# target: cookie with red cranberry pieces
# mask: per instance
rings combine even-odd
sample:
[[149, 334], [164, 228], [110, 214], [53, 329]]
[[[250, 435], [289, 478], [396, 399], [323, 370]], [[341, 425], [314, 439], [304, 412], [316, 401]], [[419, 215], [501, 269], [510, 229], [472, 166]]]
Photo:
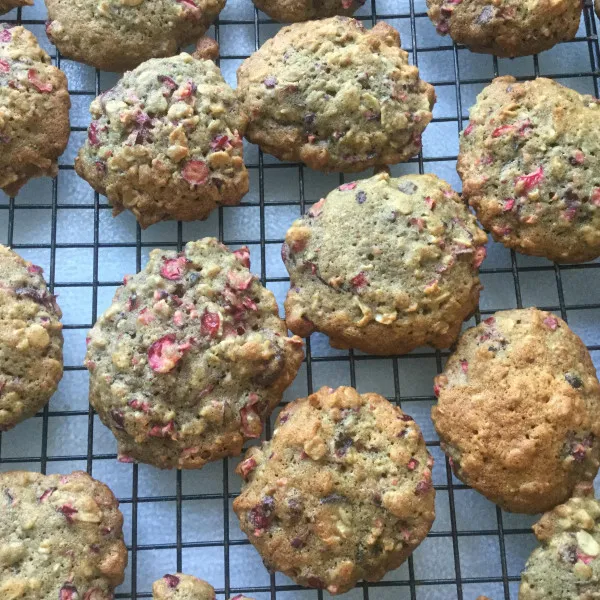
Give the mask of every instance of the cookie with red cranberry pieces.
[[102, 94], [92, 102], [90, 109], [93, 119], [88, 129], [87, 139], [75, 162], [75, 169], [96, 191], [107, 196], [115, 215], [126, 209], [131, 210], [143, 228], [168, 218], [186, 221], [204, 219], [218, 206], [238, 204], [248, 189], [248, 174], [243, 161], [242, 137], [248, 122], [233, 92], [224, 80], [218, 67], [210, 60], [196, 59], [185, 53], [169, 58], [151, 59], [123, 76], [115, 87]]
[[46, 176], [55, 177], [58, 172], [58, 159], [66, 148], [70, 133], [69, 114], [70, 100], [67, 88], [67, 79], [63, 72], [51, 65], [51, 60], [32, 33], [20, 26], [14, 27], [5, 23], [0, 24], [0, 189], [10, 196], [15, 196], [30, 178]]
[[500, 57], [512, 57], [532, 55], [551, 48], [560, 42], [574, 39], [579, 26], [583, 4], [578, 0], [534, 0], [527, 2], [520, 0], [427, 0], [428, 14], [440, 35], [449, 35], [456, 42], [467, 46], [471, 51], [496, 55]]
[[33, 0], [0, 0], [0, 15], [8, 12], [16, 8], [27, 6], [33, 6]]
[[343, 594], [363, 579], [372, 582], [379, 581], [387, 572], [400, 566], [426, 536], [433, 522], [435, 493], [431, 478], [432, 458], [428, 452], [419, 427], [412, 418], [377, 393], [360, 394], [353, 388], [341, 387], [336, 390], [324, 387], [312, 395], [290, 402], [279, 414], [271, 440], [250, 449], [236, 470], [244, 479], [241, 493], [232, 503], [241, 527], [260, 554], [268, 569], [282, 572], [300, 585], [326, 590], [332, 594]]
[[76, 471], [68, 475], [54, 474], [50, 475], [21, 471], [0, 473], [0, 597], [4, 600], [12, 599], [43, 600], [112, 600], [114, 588], [122, 583], [127, 562], [127, 553], [122, 534], [123, 516], [119, 509], [119, 503], [109, 488], [84, 472]]
[[600, 385], [589, 353], [582, 341], [563, 320], [548, 312], [529, 308], [498, 312], [464, 333], [441, 374], [436, 378], [434, 390], [439, 399], [432, 411], [432, 418], [444, 450], [457, 477], [506, 510], [532, 514], [548, 510], [568, 499], [578, 484], [592, 481], [597, 474], [600, 461]]
[[600, 502], [593, 498], [591, 485], [589, 494], [579, 494], [545, 514], [533, 527], [534, 532], [541, 545], [533, 551], [522, 573], [518, 600], [597, 600], [600, 596]]
[[584, 262], [600, 257], [600, 154], [596, 143], [600, 134], [600, 106], [597, 99], [588, 95], [582, 95], [551, 80], [543, 78], [520, 83], [510, 76], [497, 78], [482, 91], [470, 112], [470, 122], [461, 135], [457, 168], [463, 182], [463, 195], [475, 210], [480, 221], [496, 240], [508, 247], [529, 255], [542, 256], [557, 262]]
[[90, 372], [90, 402], [117, 439], [120, 460], [126, 462], [138, 461], [164, 468], [200, 468], [207, 462], [239, 454], [246, 440], [260, 437], [265, 420], [281, 399], [284, 391], [294, 378], [303, 359], [303, 343], [298, 337], [288, 338], [285, 323], [279, 317], [275, 298], [249, 270], [249, 253], [247, 248], [231, 251], [213, 238], [188, 243], [182, 252], [153, 250], [144, 271], [127, 278], [117, 291], [113, 303], [90, 330], [85, 364]]
[[48, 12], [47, 35], [64, 57], [82, 62], [103, 70], [121, 72], [135, 68], [143, 62], [152, 58], [168, 57], [177, 54], [179, 48], [194, 42], [203, 35], [225, 6], [225, 0], [105, 0], [101, 2], [94, 0], [80, 0], [75, 3], [69, 0], [45, 0]]
[[253, 0], [256, 7], [275, 20], [288, 23], [306, 21], [314, 19], [321, 19], [331, 17], [338, 15], [350, 16], [357, 10], [365, 4], [366, 0], [257, 0]]
[[385, 172], [367, 179], [343, 184], [310, 208], [306, 215], [293, 223], [286, 235], [282, 255], [290, 276], [290, 287], [285, 304], [287, 325], [295, 333], [304, 337], [317, 330], [329, 336], [331, 345], [336, 348], [356, 348], [372, 354], [404, 354], [423, 344], [439, 348], [449, 347], [458, 337], [462, 323], [476, 308], [481, 288], [478, 269], [486, 254], [486, 236], [459, 197], [446, 182], [431, 174], [392, 178]]
[[[174, 574], [167, 574], [153, 583], [153, 600], [215, 600], [216, 597], [214, 588], [210, 584], [205, 581], [190, 575], [179, 573]], [[229, 600], [253, 600], [240, 594], [233, 597]]]
[[421, 135], [432, 117], [431, 110], [435, 101], [434, 88], [420, 79], [418, 69], [408, 63], [408, 55], [400, 46], [400, 36], [394, 28], [382, 21], [369, 31], [357, 20], [346, 17], [334, 17], [324, 20], [293, 24], [282, 29], [238, 68], [238, 97], [250, 120], [246, 136], [263, 150], [283, 160], [301, 161], [313, 169], [324, 171], [357, 172], [374, 166], [392, 164], [409, 159], [421, 150]]
[[32, 416], [45, 406], [56, 389], [63, 374], [63, 338], [60, 320], [62, 313], [56, 302], [56, 298], [48, 289], [40, 267], [25, 260], [7, 247], [0, 245], [0, 431], [7, 431], [23, 420]]

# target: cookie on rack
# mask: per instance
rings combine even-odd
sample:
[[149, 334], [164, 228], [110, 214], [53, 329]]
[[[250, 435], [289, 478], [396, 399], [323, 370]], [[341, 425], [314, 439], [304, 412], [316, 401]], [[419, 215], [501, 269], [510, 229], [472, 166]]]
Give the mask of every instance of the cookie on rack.
[[290, 275], [290, 287], [285, 304], [287, 326], [302, 337], [319, 330], [329, 336], [331, 345], [337, 348], [356, 348], [372, 354], [402, 354], [422, 345], [444, 348], [450, 346], [458, 336], [462, 323], [476, 308], [481, 287], [477, 271], [485, 256], [486, 236], [459, 197], [447, 183], [432, 174], [392, 178], [385, 172], [368, 179], [343, 184], [308, 210], [307, 214], [293, 223], [286, 235], [282, 256]]
[[470, 112], [470, 122], [461, 135], [457, 168], [463, 182], [463, 195], [475, 209], [479, 219], [496, 241], [525, 254], [540, 256], [559, 262], [580, 262], [592, 260], [600, 255], [600, 154], [597, 146], [600, 135], [600, 105], [594, 97], [580, 94], [549, 79], [539, 78], [533, 81], [518, 82], [511, 76], [497, 78], [482, 91]]
[[178, 48], [193, 43], [205, 33], [225, 5], [225, 0], [102, 0], [80, 0], [76, 3], [69, 0], [45, 0], [49, 18], [46, 28], [49, 39], [65, 57], [79, 61], [100, 69], [110, 71], [124, 71], [132, 69], [149, 59], [173, 56], [178, 52]]
[[522, 573], [518, 600], [560, 600], [567, 599], [596, 600], [600, 597], [600, 502], [593, 498], [593, 489], [589, 485], [587, 492], [579, 494], [545, 514], [533, 527], [534, 532], [541, 545], [533, 551]]
[[182, 252], [153, 250], [144, 271], [124, 279], [124, 285], [117, 290], [113, 303], [90, 330], [85, 363], [90, 372], [90, 402], [117, 439], [120, 460], [149, 463], [161, 468], [199, 468], [209, 461], [240, 454], [244, 441], [261, 436], [264, 421], [281, 399], [283, 392], [295, 377], [303, 357], [302, 342], [298, 337], [288, 338], [286, 325], [279, 317], [275, 298], [249, 270], [249, 253], [247, 247], [232, 252], [213, 238], [188, 243]]
[[432, 410], [432, 417], [443, 449], [449, 457], [455, 474], [463, 481], [506, 510], [531, 514], [548, 510], [570, 498], [577, 484], [594, 480], [600, 461], [600, 387], [590, 355], [580, 338], [571, 331], [565, 322], [551, 313], [530, 308], [498, 312], [464, 333], [441, 375], [436, 378], [434, 390], [440, 401]]
[[560, 42], [574, 39], [579, 26], [583, 3], [578, 0], [535, 0], [527, 2], [520, 0], [505, 0], [493, 2], [489, 0], [427, 0], [428, 14], [440, 35], [449, 35], [456, 42], [466, 45], [471, 51], [496, 55], [500, 57], [514, 57], [532, 55], [549, 49]]
[[238, 68], [238, 96], [250, 120], [246, 136], [252, 142], [279, 159], [301, 161], [313, 169], [324, 171], [357, 172], [373, 166], [391, 164], [406, 160], [420, 151], [422, 133], [432, 117], [431, 110], [435, 101], [434, 88], [420, 79], [418, 69], [408, 63], [408, 55], [400, 46], [400, 36], [395, 29], [381, 21], [369, 31], [357, 20], [345, 17], [333, 18], [291, 25], [283, 28]]
[[314, 19], [321, 19], [331, 17], [338, 15], [350, 16], [358, 9], [365, 4], [366, 0], [253, 0], [256, 7], [275, 20], [288, 23], [306, 21]]
[[75, 162], [75, 169], [94, 189], [108, 198], [116, 215], [126, 209], [131, 210], [143, 228], [163, 220], [174, 219], [186, 221], [204, 219], [218, 206], [238, 204], [248, 189], [248, 174], [243, 161], [242, 139], [247, 121], [232, 90], [224, 80], [218, 67], [210, 60], [196, 59], [185, 53], [175, 57], [149, 60], [131, 72], [127, 72], [114, 88], [102, 94], [92, 102], [90, 109], [93, 119], [89, 127], [87, 139]]
[[[216, 597], [214, 588], [205, 581], [190, 575], [179, 573], [174, 574], [167, 574], [153, 583], [153, 600], [215, 600]], [[253, 600], [241, 594], [231, 597], [231, 600]]]
[[49, 292], [40, 267], [25, 260], [7, 247], [0, 245], [0, 431], [6, 431], [43, 408], [55, 391], [63, 373], [63, 338], [60, 320], [62, 313], [56, 302], [56, 297]]
[[400, 566], [426, 536], [433, 522], [435, 493], [431, 478], [432, 458], [428, 452], [419, 427], [412, 418], [377, 393], [360, 394], [351, 387], [323, 388], [316, 393], [288, 404], [279, 414], [271, 440], [250, 449], [236, 470], [245, 480], [241, 493], [234, 501], [233, 507], [240, 520], [241, 528], [260, 554], [268, 569], [282, 572], [301, 585], [326, 590], [332, 594], [344, 594], [360, 580], [379, 581], [387, 572]]
[[32, 33], [20, 26], [14, 27], [6, 23], [0, 23], [0, 190], [13, 197], [30, 178], [45, 176], [55, 177], [58, 172], [58, 158], [66, 148], [70, 133], [69, 114], [70, 100], [67, 88], [67, 79], [63, 72], [51, 65], [51, 60]]
[[0, 15], [4, 14], [8, 12], [13, 9], [26, 6], [33, 6], [33, 0], [0, 0]]
[[0, 473], [0, 540], [0, 597], [4, 600], [12, 599], [45, 600], [53, 599], [66, 600], [107, 600], [113, 597], [113, 589], [122, 583], [127, 562], [127, 553], [122, 534], [123, 516], [118, 508], [119, 504], [109, 487], [78, 470], [68, 475], [50, 475], [21, 471]]

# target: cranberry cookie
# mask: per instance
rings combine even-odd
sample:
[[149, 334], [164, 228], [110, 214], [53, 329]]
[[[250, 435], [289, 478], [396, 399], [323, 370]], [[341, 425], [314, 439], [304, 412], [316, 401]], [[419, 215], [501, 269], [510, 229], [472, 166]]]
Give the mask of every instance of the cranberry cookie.
[[0, 0], [0, 15], [10, 11], [15, 8], [26, 6], [33, 6], [33, 0]]
[[55, 177], [58, 172], [58, 158], [66, 148], [70, 133], [69, 114], [70, 100], [67, 88], [67, 79], [63, 72], [51, 65], [51, 60], [47, 53], [41, 49], [34, 35], [23, 27], [0, 23], [0, 189], [10, 196], [16, 195], [22, 186], [31, 178], [45, 176]]
[[[193, 576], [180, 573], [174, 574], [167, 574], [153, 583], [153, 600], [215, 600], [216, 597], [214, 588], [205, 581], [197, 578]], [[230, 600], [253, 600], [240, 594], [231, 598]]]
[[183, 252], [154, 250], [146, 267], [140, 274], [125, 278], [124, 285], [117, 290], [112, 306], [100, 317], [90, 333], [85, 363], [90, 372], [90, 402], [117, 439], [120, 459], [126, 462], [136, 460], [164, 468], [200, 468], [208, 461], [239, 454], [245, 440], [260, 437], [265, 420], [280, 400], [285, 389], [295, 377], [303, 357], [302, 342], [299, 338], [288, 338], [285, 323], [279, 318], [275, 298], [249, 271], [249, 251], [245, 248], [232, 252], [215, 239], [208, 238], [187, 244]]
[[225, 6], [225, 0], [77, 0], [45, 0], [49, 18], [46, 29], [50, 41], [54, 43], [63, 56], [79, 61], [100, 69], [111, 71], [124, 71], [132, 69], [148, 59], [171, 56], [177, 53], [179, 47], [192, 43], [203, 35]]
[[534, 533], [541, 544], [531, 555], [522, 574], [518, 600], [598, 600], [600, 596], [600, 502], [589, 496], [583, 495], [579, 497], [574, 497], [544, 515], [537, 524], [533, 526]]
[[483, 226], [492, 233], [494, 239], [525, 254], [540, 256], [559, 262], [577, 262], [588, 261], [600, 256], [600, 156], [596, 143], [600, 135], [600, 106], [597, 99], [580, 94], [551, 80], [542, 78], [520, 84], [512, 77], [499, 77], [482, 91], [470, 112], [470, 122], [461, 135], [457, 169], [463, 181], [463, 195], [475, 209]]
[[305, 21], [313, 19], [319, 19], [341, 15], [350, 16], [358, 9], [365, 4], [366, 0], [253, 0], [257, 8], [264, 12], [273, 19], [283, 22], [296, 22]]
[[75, 162], [75, 169], [96, 191], [107, 196], [115, 215], [127, 208], [132, 211], [143, 228], [166, 219], [190, 220], [205, 219], [216, 206], [237, 204], [248, 190], [248, 175], [243, 161], [242, 138], [248, 121], [240, 108], [233, 91], [224, 80], [218, 67], [210, 60], [199, 60], [183, 53], [175, 57], [149, 60], [134, 70], [125, 74], [115, 87], [96, 98], [89, 107], [93, 118], [88, 130], [88, 137]]
[[118, 502], [108, 487], [80, 470], [67, 475], [43, 475], [31, 472], [15, 471], [0, 473], [0, 597], [4, 600], [112, 600], [114, 588], [122, 583], [127, 562], [127, 553], [122, 534], [123, 517], [118, 507]]
[[502, 57], [514, 57], [535, 54], [548, 49], [562, 41], [570, 40], [575, 37], [579, 25], [583, 3], [579, 0], [477, 0], [427, 0], [428, 13], [438, 32], [443, 35], [449, 34], [455, 42], [465, 44], [471, 51], [492, 54]]
[[313, 169], [324, 171], [356, 172], [378, 165], [391, 164], [406, 160], [421, 150], [421, 134], [432, 118], [431, 110], [435, 100], [434, 87], [420, 80], [418, 69], [408, 64], [408, 54], [400, 48], [400, 37], [395, 29], [381, 21], [370, 31], [357, 20], [345, 17], [335, 17], [314, 22], [300, 23], [284, 27], [238, 68], [238, 96], [250, 120], [246, 134], [248, 139], [279, 159], [301, 161]]
[[436, 378], [434, 390], [440, 401], [432, 410], [432, 417], [443, 449], [450, 458], [453, 470], [460, 479], [506, 510], [527, 513], [536, 513], [548, 510], [569, 498], [578, 483], [592, 481], [598, 470], [600, 459], [600, 386], [589, 353], [579, 337], [572, 332], [564, 321], [547, 312], [531, 308], [499, 312], [463, 334], [443, 373]]
[[288, 404], [279, 414], [272, 440], [250, 449], [236, 471], [246, 482], [233, 504], [241, 526], [269, 569], [281, 571], [301, 585], [327, 590], [332, 594], [345, 593], [360, 580], [379, 581], [387, 571], [397, 568], [425, 538], [433, 522], [435, 493], [431, 479], [432, 458], [427, 451], [420, 429], [413, 419], [379, 395], [372, 393], [360, 395], [354, 388], [342, 387], [335, 390], [325, 387], [316, 393]]
[[25, 419], [32, 416], [46, 404], [55, 391], [63, 373], [63, 338], [60, 320], [62, 313], [56, 302], [56, 297], [48, 291], [41, 268], [23, 259], [8, 248], [0, 245], [0, 431], [6, 431]]
[[425, 343], [437, 348], [449, 347], [458, 336], [462, 323], [476, 308], [481, 287], [477, 270], [486, 255], [485, 244], [487, 238], [459, 197], [448, 184], [431, 174], [392, 178], [385, 172], [368, 179], [343, 184], [315, 205], [288, 230], [282, 252], [283, 259], [290, 274], [290, 288], [285, 304], [287, 325], [295, 333], [305, 337], [315, 330], [328, 334], [332, 346], [338, 348], [356, 348], [372, 354], [403, 354]]

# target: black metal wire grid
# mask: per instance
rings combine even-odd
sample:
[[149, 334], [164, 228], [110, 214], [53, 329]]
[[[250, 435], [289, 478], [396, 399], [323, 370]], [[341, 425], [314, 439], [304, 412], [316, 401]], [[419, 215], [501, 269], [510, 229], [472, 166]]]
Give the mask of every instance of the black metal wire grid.
[[[195, 548], [207, 548], [223, 561], [223, 587], [217, 586], [217, 592], [227, 596], [237, 593], [268, 595], [273, 600], [285, 593], [303, 590], [299, 586], [279, 583], [271, 573], [268, 585], [239, 587], [233, 586], [230, 558], [232, 548], [249, 544], [247, 539], [230, 537], [231, 500], [236, 496], [230, 481], [233, 461], [222, 460], [222, 491], [215, 493], [183, 493], [183, 472], [176, 472], [175, 494], [147, 495], [139, 492], [139, 466], [131, 465], [131, 494], [118, 498], [130, 517], [129, 570], [129, 591], [116, 594], [116, 598], [150, 598], [150, 583], [140, 584], [138, 573], [142, 552], [164, 550], [175, 551], [177, 571], [183, 570], [185, 552]], [[65, 330], [87, 331], [97, 318], [99, 290], [118, 286], [120, 281], [104, 281], [99, 275], [101, 249], [135, 249], [136, 270], [141, 270], [144, 250], [157, 244], [144, 240], [138, 224], [132, 242], [102, 242], [100, 234], [100, 213], [110, 207], [95, 193], [93, 203], [59, 201], [60, 174], [51, 184], [52, 202], [19, 204], [13, 197], [0, 205], [0, 214], [7, 214], [7, 243], [17, 251], [48, 250], [50, 257], [46, 276], [51, 289], [91, 288], [91, 322], [65, 324]], [[372, 584], [361, 584], [358, 589], [365, 600], [380, 597], [386, 588], [393, 588], [401, 598], [470, 598], [483, 592], [507, 599], [516, 597], [519, 578], [507, 565], [507, 540], [531, 534], [529, 528], [505, 526], [506, 515], [495, 506], [495, 527], [467, 529], [457, 525], [457, 492], [469, 489], [453, 478], [449, 464], [442, 456], [438, 441], [431, 439], [427, 443], [442, 470], [442, 478], [435, 486], [438, 493], [447, 493], [449, 512], [449, 529], [432, 531], [429, 537], [450, 539], [454, 577], [436, 577], [436, 563], [431, 564], [426, 577], [417, 576], [414, 558], [408, 558], [408, 576]], [[29, 464], [45, 473], [51, 463], [83, 462], [91, 475], [96, 461], [114, 461], [116, 454], [94, 452], [95, 419], [93, 410], [53, 410], [52, 402], [37, 416], [41, 421], [41, 455], [5, 456], [2, 443], [9, 435], [0, 433], [0, 471]], [[301, 165], [266, 161], [259, 151], [258, 160], [247, 165], [252, 179], [258, 179], [258, 200], [243, 203], [258, 208], [260, 223], [259, 239], [226, 239], [223, 210], [219, 208], [218, 235], [223, 242], [234, 246], [248, 244], [259, 251], [261, 281], [266, 285], [286, 284], [287, 278], [268, 275], [266, 254], [284, 240], [266, 236], [266, 211], [272, 206], [296, 206], [303, 213], [309, 200], [305, 191], [305, 180], [311, 173]], [[417, 0], [406, 0], [402, 12], [386, 14], [377, 11], [377, 0], [371, 0], [371, 14], [360, 18], [373, 24], [378, 20], [410, 22], [410, 41], [403, 40], [415, 66], [426, 52], [443, 52], [452, 55], [452, 78], [430, 82], [438, 89], [449, 88], [455, 91], [456, 112], [454, 116], [434, 118], [433, 123], [454, 123], [458, 134], [467, 118], [463, 97], [464, 86], [486, 85], [491, 78], [462, 78], [459, 53], [465, 49], [441, 37], [436, 45], [420, 48], [416, 20], [426, 18], [425, 12], [416, 8]], [[556, 311], [567, 321], [570, 311], [593, 311], [600, 310], [600, 301], [587, 303], [566, 303], [563, 276], [574, 268], [585, 272], [585, 277], [597, 278], [600, 261], [583, 265], [523, 264], [512, 251], [508, 265], [493, 267], [483, 264], [481, 275], [509, 275], [514, 286], [515, 306], [523, 307], [521, 278], [532, 272], [544, 272], [555, 280], [558, 301], [541, 308]], [[223, 538], [196, 542], [183, 541], [183, 505], [189, 501], [222, 501]], [[140, 505], [151, 502], [175, 503], [176, 538], [174, 543], [142, 544], [138, 539]], [[497, 576], [465, 576], [465, 565], [461, 558], [461, 540], [476, 536], [497, 539], [501, 569]], [[87, 417], [87, 452], [81, 453], [48, 454], [50, 417]], [[591, 78], [594, 92], [598, 97], [600, 50], [591, 0], [586, 0], [583, 19], [586, 32], [568, 44], [578, 44], [589, 53], [589, 70], [543, 75], [567, 80], [573, 78]], [[387, 398], [399, 404], [428, 405], [435, 400], [431, 394], [403, 394], [403, 360], [434, 359], [437, 372], [441, 371], [446, 352], [422, 351], [403, 357], [390, 357], [394, 393]], [[358, 367], [382, 358], [351, 352], [332, 355], [320, 355], [311, 350], [311, 340], [307, 340], [305, 365], [306, 389], [310, 394], [314, 389], [314, 370], [319, 363], [344, 362], [349, 368], [349, 384], [356, 387]], [[93, 210], [93, 242], [63, 243], [57, 241], [57, 221], [60, 210]], [[46, 243], [14, 243], [16, 212], [49, 209], [50, 213], [50, 241]], [[61, 281], [56, 279], [57, 250], [92, 250], [93, 264], [91, 281]], [[265, 200], [266, 172], [291, 166], [298, 169], [298, 200], [281, 202]], [[255, 9], [253, 19], [221, 19], [215, 24], [214, 32], [218, 41], [221, 26], [253, 26], [256, 49], [260, 44], [262, 26], [274, 24]], [[422, 173], [437, 163], [453, 164], [457, 156], [429, 156], [421, 154], [410, 162]], [[19, 9], [11, 20], [26, 26], [41, 26], [45, 21], [27, 18], [26, 10]], [[101, 90], [101, 74], [96, 70], [94, 90], [71, 90], [71, 96], [96, 96]], [[178, 223], [176, 238], [159, 245], [181, 249], [184, 243], [183, 223]], [[509, 307], [499, 304], [477, 312], [475, 319], [478, 323], [482, 316]], [[221, 60], [242, 60], [247, 54], [221, 54]], [[500, 74], [499, 59], [488, 57], [493, 64], [493, 76]], [[83, 366], [66, 364], [65, 371], [84, 371]], [[539, 59], [533, 58], [533, 75], [540, 75]], [[60, 172], [73, 171], [73, 164], [60, 164]], [[600, 344], [588, 344], [591, 353], [600, 352]], [[323, 600], [323, 591], [313, 591], [318, 600]], [[85, 132], [85, 127], [74, 126], [72, 132]], [[61, 67], [61, 57], [58, 53], [55, 64]]]

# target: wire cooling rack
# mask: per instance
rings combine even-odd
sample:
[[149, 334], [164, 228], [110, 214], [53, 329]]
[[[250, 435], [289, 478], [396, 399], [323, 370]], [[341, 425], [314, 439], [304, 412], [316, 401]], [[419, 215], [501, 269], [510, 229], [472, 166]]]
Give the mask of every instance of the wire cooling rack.
[[[132, 600], [151, 597], [151, 582], [165, 573], [182, 570], [211, 581], [221, 597], [243, 592], [259, 600], [320, 600], [329, 594], [301, 588], [280, 574], [269, 574], [240, 530], [230, 505], [241, 483], [233, 471], [239, 459], [223, 460], [196, 472], [161, 471], [147, 466], [117, 463], [115, 441], [87, 405], [87, 373], [82, 366], [86, 332], [109, 303], [124, 274], [141, 270], [150, 248], [182, 247], [186, 241], [213, 234], [231, 246], [249, 245], [254, 269], [282, 304], [289, 283], [278, 253], [288, 225], [311, 204], [343, 181], [343, 176], [318, 174], [298, 164], [280, 162], [247, 144], [245, 150], [252, 188], [240, 207], [218, 209], [206, 222], [158, 224], [143, 232], [129, 213], [112, 219], [106, 199], [95, 194], [73, 171], [73, 159], [85, 136], [89, 103], [100, 92], [115, 84], [117, 77], [61, 58], [44, 36], [45, 8], [41, 0], [34, 5], [8, 14], [2, 19], [29, 27], [68, 76], [72, 103], [72, 136], [56, 179], [32, 180], [15, 200], [0, 194], [0, 240], [42, 266], [64, 312], [65, 375], [55, 396], [41, 413], [0, 436], [0, 470], [27, 469], [50, 473], [84, 469], [113, 488], [121, 503], [130, 558], [125, 580], [115, 597]], [[315, 333], [307, 343], [306, 361], [285, 400], [308, 394], [322, 385], [353, 385], [361, 391], [377, 391], [400, 405], [419, 422], [435, 462], [434, 473], [437, 519], [429, 536], [402, 567], [377, 584], [362, 584], [344, 597], [354, 600], [428, 599], [433, 600], [473, 599], [483, 593], [496, 600], [517, 598], [519, 573], [535, 543], [530, 527], [535, 518], [505, 513], [453, 477], [430, 420], [433, 376], [440, 371], [448, 353], [421, 349], [406, 356], [384, 358], [331, 349], [323, 336]], [[524, 79], [543, 74], [575, 89], [598, 96], [600, 48], [591, 0], [587, 0], [577, 38], [538, 56], [509, 61], [472, 53], [437, 35], [426, 14], [425, 0], [372, 0], [357, 13], [367, 26], [383, 19], [400, 30], [403, 44], [425, 80], [435, 85], [438, 99], [420, 157], [392, 168], [392, 174], [434, 172], [461, 189], [455, 170], [458, 137], [476, 95], [495, 76], [508, 73]], [[558, 266], [541, 259], [522, 256], [491, 242], [480, 276], [485, 286], [476, 320], [499, 309], [535, 305], [558, 312], [585, 341], [597, 365], [600, 361], [600, 263]], [[230, 0], [213, 31], [221, 46], [220, 65], [228, 82], [233, 86], [238, 65], [280, 27], [255, 10], [250, 0]]]

